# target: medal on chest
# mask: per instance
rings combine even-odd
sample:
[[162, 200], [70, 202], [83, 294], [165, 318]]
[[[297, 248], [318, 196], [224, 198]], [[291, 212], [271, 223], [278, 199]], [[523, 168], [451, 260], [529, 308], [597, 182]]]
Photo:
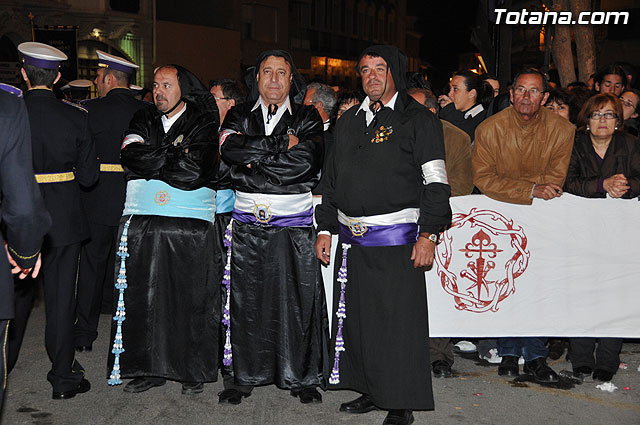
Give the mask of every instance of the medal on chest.
[[382, 125], [378, 128], [377, 128], [374, 136], [371, 140], [371, 143], [383, 143], [388, 141], [388, 137], [393, 133], [393, 129], [392, 126], [384, 127], [386, 126]]

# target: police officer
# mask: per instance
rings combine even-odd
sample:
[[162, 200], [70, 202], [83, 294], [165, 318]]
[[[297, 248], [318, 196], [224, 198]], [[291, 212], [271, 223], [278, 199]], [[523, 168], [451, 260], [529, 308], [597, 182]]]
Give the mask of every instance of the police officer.
[[[82, 201], [89, 223], [91, 239], [83, 244], [81, 252], [77, 292], [78, 300], [75, 330], [75, 346], [77, 351], [91, 351], [93, 342], [97, 337], [97, 330], [103, 295], [103, 284], [105, 288], [104, 294], [112, 294], [114, 286], [114, 270], [117, 232], [125, 198], [126, 185], [122, 166], [120, 164], [120, 151], [123, 134], [135, 112], [145, 106], [144, 102], [135, 99], [135, 93], [129, 89], [129, 79], [139, 66], [121, 58], [97, 50], [100, 68], [94, 81], [100, 97], [82, 103], [89, 112], [89, 128], [100, 162], [100, 176], [98, 184], [82, 191]], [[111, 306], [112, 297], [104, 300]]]
[[[4, 230], [3, 239], [7, 243], [6, 250], [11, 259], [11, 271], [23, 280], [33, 267], [33, 274], [37, 276], [40, 262], [39, 251], [43, 236], [49, 228], [51, 220], [45, 209], [37, 186], [33, 177], [29, 124], [24, 102], [18, 98], [19, 90], [11, 87], [13, 94], [7, 94], [4, 87], [0, 87], [0, 191], [2, 199], [0, 214], [0, 222]], [[0, 259], [0, 412], [2, 408], [2, 399], [7, 377], [5, 350], [9, 321], [14, 315], [14, 286], [9, 270], [8, 257], [3, 254]]]
[[88, 131], [88, 113], [81, 107], [59, 101], [52, 91], [53, 84], [60, 78], [59, 63], [68, 57], [57, 49], [42, 43], [27, 42], [19, 45], [18, 49], [23, 55], [22, 75], [29, 90], [24, 96], [30, 121], [32, 139], [33, 169], [48, 212], [52, 219], [52, 227], [45, 237], [42, 250], [42, 268], [46, 313], [45, 344], [53, 366], [46, 377], [53, 387], [53, 399], [65, 399], [90, 390], [90, 384], [84, 377], [84, 371], [74, 358], [73, 326], [76, 306], [75, 289], [81, 242], [89, 237], [88, 223], [82, 208], [79, 185], [89, 186], [95, 183], [98, 177], [98, 166], [94, 146]]

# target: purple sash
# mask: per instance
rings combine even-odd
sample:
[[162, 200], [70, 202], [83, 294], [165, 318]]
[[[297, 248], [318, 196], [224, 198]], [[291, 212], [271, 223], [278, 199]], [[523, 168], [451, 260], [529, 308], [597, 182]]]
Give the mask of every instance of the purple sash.
[[307, 227], [313, 225], [313, 208], [308, 209], [308, 210], [289, 215], [281, 216], [270, 215], [272, 214], [266, 209], [261, 209], [254, 212], [247, 212], [234, 209], [232, 213], [232, 218], [240, 222], [250, 224], [261, 226], [290, 227]]
[[365, 227], [361, 225], [355, 228], [355, 232], [349, 227], [341, 223], [339, 225], [339, 237], [341, 242], [367, 247], [384, 246], [393, 246], [414, 244], [417, 240], [419, 232], [419, 226], [415, 223], [406, 223], [391, 225], [369, 226]]

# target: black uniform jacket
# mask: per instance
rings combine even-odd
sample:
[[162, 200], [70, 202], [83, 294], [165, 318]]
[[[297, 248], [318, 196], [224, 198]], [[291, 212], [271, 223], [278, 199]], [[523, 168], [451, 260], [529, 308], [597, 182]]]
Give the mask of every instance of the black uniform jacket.
[[622, 198], [627, 199], [637, 197], [640, 193], [640, 142], [638, 138], [624, 132], [615, 132], [603, 159], [602, 165], [598, 164], [597, 155], [588, 134], [581, 132], [577, 132], [576, 137], [564, 186], [565, 191], [579, 196], [591, 198], [606, 198], [606, 192], [599, 192], [599, 182], [616, 174], [622, 174], [627, 178], [630, 188]]
[[451, 123], [466, 132], [470, 136], [472, 143], [475, 138], [475, 129], [486, 117], [487, 113], [486, 109], [473, 116], [465, 119], [465, 112], [457, 111], [453, 102], [450, 103], [439, 111], [439, 117]]
[[420, 208], [419, 223], [421, 232], [435, 233], [451, 222], [451, 211], [449, 203], [450, 185], [438, 182], [423, 184], [422, 165], [434, 160], [444, 160], [445, 156], [442, 126], [436, 116], [403, 92], [398, 95], [393, 111], [388, 106], [381, 109], [368, 127], [365, 123], [365, 112], [354, 107], [345, 112], [337, 122], [334, 132], [335, 141], [330, 163], [324, 167], [326, 185], [323, 194], [323, 203], [316, 208], [316, 219], [319, 230], [327, 230], [334, 234], [338, 232], [336, 208], [351, 217], [378, 215], [399, 211], [408, 208]]
[[125, 169], [125, 177], [127, 181], [135, 179], [160, 180], [178, 189], [185, 190], [194, 190], [203, 187], [215, 189], [219, 162], [218, 139], [219, 118], [216, 112], [204, 112], [195, 104], [187, 102], [187, 109], [170, 128], [169, 132], [165, 134], [160, 114], [154, 105], [150, 105], [136, 112], [126, 133], [138, 135], [144, 139], [144, 143], [130, 143], [121, 150], [121, 161]]
[[[263, 116], [260, 107], [250, 111], [255, 106], [255, 102], [247, 102], [233, 108], [227, 113], [222, 129], [224, 141], [221, 146], [222, 157], [231, 167], [232, 189], [252, 193], [293, 194], [310, 192], [318, 183], [324, 155], [323, 136], [323, 126], [320, 116], [314, 107], [291, 103], [292, 115], [286, 110], [270, 136], [265, 136]], [[299, 143], [288, 150], [289, 138], [288, 132], [295, 134], [299, 139]], [[224, 138], [229, 129], [232, 133]]]
[[[136, 111], [145, 107], [145, 103], [135, 98], [133, 92], [126, 88], [116, 88], [109, 91], [106, 96], [81, 103], [89, 112], [89, 128], [100, 163], [107, 164], [120, 164], [120, 152], [124, 133]], [[126, 185], [123, 172], [101, 171], [98, 183], [90, 188], [83, 190], [82, 199], [89, 222], [118, 227], [125, 199]]]
[[29, 116], [32, 139], [33, 167], [34, 174], [75, 172], [75, 180], [65, 182], [43, 183], [39, 185], [46, 207], [52, 218], [52, 226], [44, 241], [45, 245], [57, 247], [80, 242], [89, 237], [88, 223], [81, 201], [80, 185], [85, 187], [93, 185], [97, 181], [99, 169], [95, 149], [88, 130], [88, 114], [83, 108], [57, 100], [51, 90], [35, 89], [27, 92], [24, 96]]
[[[0, 91], [0, 189], [1, 193], [0, 214], [0, 224], [2, 228], [3, 238], [12, 257], [21, 268], [32, 268], [35, 264], [44, 234], [49, 230], [51, 219], [44, 206], [38, 186], [33, 175], [31, 144], [29, 125], [27, 114], [23, 101], [14, 95]], [[0, 320], [13, 318], [14, 304], [13, 298], [14, 285], [6, 255], [0, 254]]]

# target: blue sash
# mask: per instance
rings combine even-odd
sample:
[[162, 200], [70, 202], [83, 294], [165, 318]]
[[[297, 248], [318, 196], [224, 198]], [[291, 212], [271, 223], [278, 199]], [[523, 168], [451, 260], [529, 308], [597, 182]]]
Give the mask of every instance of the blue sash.
[[139, 179], [127, 181], [127, 190], [123, 216], [132, 215], [151, 215], [171, 217], [190, 218], [200, 219], [214, 223], [216, 208], [215, 198], [217, 192], [208, 188], [201, 188], [191, 191], [177, 189], [159, 180], [150, 180]]

